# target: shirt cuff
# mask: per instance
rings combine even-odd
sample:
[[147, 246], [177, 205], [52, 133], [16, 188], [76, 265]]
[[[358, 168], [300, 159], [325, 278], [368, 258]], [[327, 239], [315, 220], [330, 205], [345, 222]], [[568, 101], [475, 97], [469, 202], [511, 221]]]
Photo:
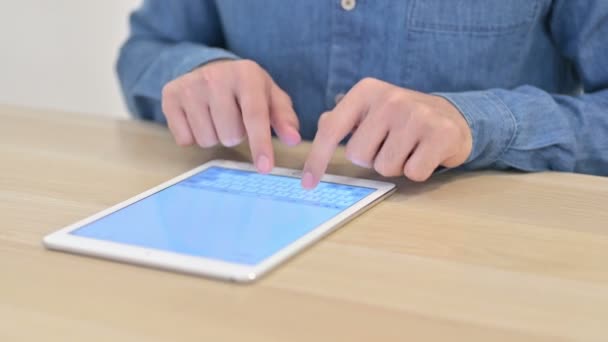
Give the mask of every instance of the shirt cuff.
[[500, 159], [501, 155], [508, 149], [515, 137], [517, 130], [517, 123], [513, 114], [503, 101], [490, 91], [470, 91], [472, 92], [448, 93], [434, 93], [433, 95], [441, 96], [452, 103], [461, 113], [467, 122], [471, 130], [473, 142], [472, 152], [463, 167], [469, 169], [475, 169], [486, 168], [490, 166]]

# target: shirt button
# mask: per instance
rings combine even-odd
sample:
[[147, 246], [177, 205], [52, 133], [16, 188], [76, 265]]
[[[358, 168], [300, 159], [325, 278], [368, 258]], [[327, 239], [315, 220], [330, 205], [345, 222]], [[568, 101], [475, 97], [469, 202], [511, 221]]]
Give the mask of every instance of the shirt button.
[[342, 8], [346, 11], [350, 11], [354, 9], [356, 6], [356, 0], [341, 0], [341, 4]]
[[343, 93], [339, 93], [335, 96], [334, 101], [336, 105], [344, 98], [345, 94]]

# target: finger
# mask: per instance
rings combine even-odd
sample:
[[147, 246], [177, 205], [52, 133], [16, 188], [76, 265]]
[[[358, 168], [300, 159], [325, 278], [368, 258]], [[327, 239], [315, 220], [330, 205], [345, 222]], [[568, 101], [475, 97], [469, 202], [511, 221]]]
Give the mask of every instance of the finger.
[[168, 121], [168, 126], [173, 135], [177, 145], [182, 146], [189, 146], [193, 145], [196, 141], [193, 134], [185, 113], [180, 106], [179, 111], [179, 118], [175, 117], [170, 121]]
[[219, 140], [224, 146], [231, 147], [238, 145], [244, 140], [245, 134], [245, 129], [240, 111], [235, 98], [231, 90], [221, 89], [223, 90], [213, 90], [209, 89], [209, 107], [210, 113], [217, 136]]
[[243, 80], [239, 86], [237, 98], [242, 112], [244, 126], [248, 136], [252, 157], [259, 172], [263, 173], [267, 173], [272, 170], [274, 163], [273, 149], [271, 140], [271, 136], [269, 112], [269, 84], [261, 77], [253, 76], [247, 80]]
[[181, 146], [188, 146], [194, 144], [194, 138], [186, 117], [176, 97], [172, 96], [163, 96], [162, 103], [162, 109], [167, 121], [168, 126], [173, 136], [176, 143]]
[[382, 122], [374, 119], [372, 115], [367, 115], [356, 129], [346, 146], [346, 157], [354, 164], [366, 168], [371, 168], [378, 153], [382, 145], [388, 134], [389, 128], [387, 122]]
[[302, 182], [303, 187], [309, 189], [316, 187], [325, 171], [340, 141], [348, 135], [359, 122], [368, 109], [364, 102], [365, 97], [355, 92], [349, 92], [339, 103], [333, 111], [324, 113], [319, 120], [318, 129], [311, 148], [309, 155], [305, 164]]
[[271, 87], [271, 93], [270, 116], [271, 125], [280, 140], [284, 143], [290, 146], [296, 145], [301, 142], [301, 137], [299, 133], [299, 122], [296, 114], [293, 108], [291, 100], [287, 94], [274, 83]]
[[182, 100], [182, 105], [195, 140], [200, 147], [207, 148], [217, 145], [219, 141], [211, 118], [209, 112], [208, 106], [205, 101], [188, 96], [184, 96]]
[[418, 140], [417, 136], [413, 134], [401, 134], [396, 131], [391, 131], [382, 146], [375, 159], [373, 165], [375, 170], [381, 175], [385, 177], [390, 177], [401, 176], [403, 173], [404, 166], [408, 157], [411, 153]]
[[396, 124], [389, 133], [387, 139], [376, 156], [374, 163], [374, 169], [380, 174], [387, 177], [402, 175], [405, 162], [412, 153], [421, 138], [421, 133], [417, 125], [410, 124], [408, 119], [404, 119], [406, 123]]
[[448, 143], [449, 142], [456, 141], [457, 138], [453, 138], [451, 139], [444, 135], [437, 137], [437, 141], [441, 143], [443, 147], [441, 156], [440, 161], [440, 165], [448, 168], [452, 168], [461, 165], [464, 161], [461, 156], [458, 155], [459, 149], [458, 144]]
[[177, 144], [181, 146], [186, 146], [194, 143], [194, 138], [184, 113], [180, 105], [178, 94], [178, 89], [173, 81], [162, 88], [162, 96], [161, 107], [167, 121], [167, 124]]
[[405, 164], [403, 171], [404, 175], [409, 179], [416, 182], [421, 182], [427, 180], [432, 174], [434, 170], [438, 167], [441, 160], [439, 156], [443, 153], [443, 147], [432, 139], [422, 139]]

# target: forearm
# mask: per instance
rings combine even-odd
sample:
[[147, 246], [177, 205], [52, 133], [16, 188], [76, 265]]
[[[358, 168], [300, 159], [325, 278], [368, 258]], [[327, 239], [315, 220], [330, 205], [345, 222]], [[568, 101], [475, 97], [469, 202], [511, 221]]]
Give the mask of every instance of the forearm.
[[528, 171], [538, 171], [551, 170], [588, 173], [604, 175], [608, 175], [608, 89], [578, 96], [552, 95], [537, 88], [525, 86], [511, 90], [494, 89], [483, 91], [448, 94], [440, 94], [452, 102], [463, 114], [471, 127], [473, 138], [473, 150], [464, 167], [469, 169], [490, 168], [503, 169], [512, 168]]
[[117, 69], [123, 93], [129, 109], [136, 117], [157, 121], [164, 121], [160, 105], [162, 90], [163, 86], [172, 80], [188, 72], [201, 65], [217, 59], [238, 58], [231, 53], [220, 48], [213, 48], [200, 44], [185, 42], [174, 44], [169, 44], [156, 41], [130, 41], [122, 48]]
[[[140, 118], [158, 121], [164, 121], [160, 103], [163, 85], [203, 64], [219, 59], [237, 58], [234, 54], [222, 48], [223, 40], [213, 2], [188, 1], [172, 2], [161, 0], [148, 0], [131, 16], [130, 23], [131, 32], [128, 39], [121, 48], [116, 67], [125, 100], [131, 113]], [[179, 21], [182, 25], [175, 25]]]

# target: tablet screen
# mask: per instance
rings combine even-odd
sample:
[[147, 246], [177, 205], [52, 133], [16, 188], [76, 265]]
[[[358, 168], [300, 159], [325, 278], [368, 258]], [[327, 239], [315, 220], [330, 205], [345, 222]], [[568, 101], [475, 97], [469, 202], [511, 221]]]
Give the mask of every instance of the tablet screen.
[[211, 167], [184, 180], [100, 219], [73, 231], [69, 234], [96, 239], [248, 265], [257, 264], [375, 191], [371, 188], [323, 182], [313, 191], [302, 190], [299, 178], [274, 175], [264, 175], [253, 172], [219, 167]]

